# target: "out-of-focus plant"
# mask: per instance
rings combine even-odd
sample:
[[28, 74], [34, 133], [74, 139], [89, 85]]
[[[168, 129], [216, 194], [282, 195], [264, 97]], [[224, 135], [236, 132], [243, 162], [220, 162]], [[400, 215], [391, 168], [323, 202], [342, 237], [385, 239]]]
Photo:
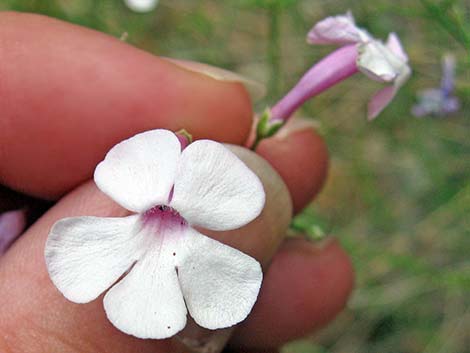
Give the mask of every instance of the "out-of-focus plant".
[[455, 40], [461, 44], [470, 52], [470, 32], [469, 9], [465, 9], [464, 4], [455, 0], [442, 0], [437, 2], [433, 2], [430, 0], [419, 0], [426, 11], [426, 12], [429, 19], [434, 21], [444, 28]]
[[368, 107], [368, 117], [371, 121], [388, 105], [411, 75], [411, 70], [408, 64], [408, 56], [402, 46], [398, 36], [394, 33], [390, 33], [385, 44], [371, 35], [365, 30], [357, 26], [351, 13], [328, 17], [314, 25], [307, 36], [307, 41], [311, 44], [324, 44], [337, 45], [341, 47], [316, 63], [306, 72], [292, 89], [272, 107], [266, 109], [259, 119], [256, 131], [256, 138], [252, 148], [255, 149], [261, 140], [272, 136], [292, 117], [294, 112], [307, 101], [357, 73], [362, 72], [373, 80], [387, 84], [387, 86], [376, 93], [370, 101]]
[[237, 3], [241, 3], [242, 5], [260, 8], [270, 9], [273, 7], [286, 8], [291, 6], [294, 5], [300, 1], [298, 0], [240, 0], [242, 1], [237, 1]]
[[270, 70], [268, 86], [268, 96], [273, 97], [278, 96], [281, 91], [281, 83], [280, 79], [281, 65], [281, 46], [280, 42], [281, 20], [281, 13], [288, 8], [298, 3], [298, 0], [242, 0], [241, 5], [252, 8], [263, 9], [267, 10], [268, 20], [268, 30], [269, 36], [267, 44], [267, 57], [269, 64], [269, 70]]
[[459, 99], [453, 95], [454, 85], [455, 57], [450, 54], [448, 54], [443, 57], [442, 64], [442, 78], [440, 87], [436, 88], [429, 88], [418, 92], [418, 103], [413, 106], [411, 111], [413, 115], [417, 117], [432, 116], [438, 116], [442, 117], [454, 113], [458, 111], [460, 107]]

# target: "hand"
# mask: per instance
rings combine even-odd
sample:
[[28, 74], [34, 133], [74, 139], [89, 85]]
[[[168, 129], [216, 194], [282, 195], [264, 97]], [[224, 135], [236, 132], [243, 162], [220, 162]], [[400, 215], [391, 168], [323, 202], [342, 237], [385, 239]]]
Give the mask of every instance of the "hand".
[[[121, 333], [108, 322], [103, 311], [101, 298], [87, 305], [77, 305], [67, 301], [54, 287], [48, 277], [43, 258], [44, 244], [51, 225], [60, 218], [77, 215], [120, 216], [124, 211], [106, 198], [90, 181], [94, 168], [112, 145], [141, 131], [156, 128], [176, 130], [184, 128], [198, 138], [208, 138], [242, 145], [248, 135], [252, 121], [251, 101], [241, 83], [213, 79], [203, 74], [193, 72], [129, 46], [115, 39], [93, 31], [36, 15], [1, 13], [0, 18], [0, 136], [0, 184], [39, 198], [54, 200], [64, 196], [31, 227], [0, 259], [0, 352], [163, 352], [181, 352], [174, 340], [140, 340]], [[351, 290], [353, 277], [349, 259], [334, 240], [320, 246], [299, 239], [284, 241], [267, 270], [259, 299], [251, 315], [238, 328], [230, 343], [230, 349], [253, 352], [274, 350], [287, 341], [301, 336], [324, 325], [342, 309]], [[295, 211], [299, 211], [319, 190], [326, 174], [327, 160], [326, 148], [317, 134], [311, 128], [303, 128], [281, 137], [265, 141], [259, 146], [258, 153], [271, 163], [285, 181], [293, 200]], [[268, 240], [271, 236], [260, 222], [254, 239]], [[263, 244], [258, 241], [253, 251], [262, 254]]]

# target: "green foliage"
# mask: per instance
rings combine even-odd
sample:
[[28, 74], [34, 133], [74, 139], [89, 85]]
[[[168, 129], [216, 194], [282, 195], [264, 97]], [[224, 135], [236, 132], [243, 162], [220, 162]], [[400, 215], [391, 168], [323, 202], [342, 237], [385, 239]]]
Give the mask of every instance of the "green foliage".
[[304, 235], [309, 239], [313, 241], [317, 241], [322, 239], [326, 236], [327, 222], [318, 215], [313, 208], [307, 208], [304, 212], [295, 217], [292, 223], [291, 228], [299, 235]]
[[245, 6], [255, 8], [260, 8], [269, 9], [273, 7], [276, 7], [284, 9], [292, 6], [299, 2], [299, 0], [239, 0], [238, 3]]
[[259, 118], [256, 128], [256, 138], [252, 149], [255, 150], [257, 146], [263, 139], [271, 137], [275, 135], [284, 124], [284, 122], [279, 120], [275, 121], [271, 121], [271, 112], [269, 108], [266, 108]]
[[328, 353], [328, 351], [310, 341], [306, 340], [299, 340], [299, 341], [288, 344], [284, 349], [285, 352], [306, 353]]
[[439, 2], [433, 2], [430, 0], [420, 0], [427, 13], [429, 19], [440, 25], [468, 50], [470, 51], [470, 27], [469, 14], [465, 12], [464, 4], [455, 0], [442, 0]]

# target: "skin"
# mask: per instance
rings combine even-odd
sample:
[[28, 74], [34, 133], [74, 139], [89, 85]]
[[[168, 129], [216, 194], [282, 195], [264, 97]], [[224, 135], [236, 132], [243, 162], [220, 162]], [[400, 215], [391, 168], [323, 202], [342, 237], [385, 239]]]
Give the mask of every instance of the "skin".
[[[0, 203], [4, 209], [29, 201], [31, 197], [52, 200], [61, 199], [28, 230], [0, 260], [0, 296], [2, 303], [0, 314], [0, 352], [23, 352], [56, 352], [123, 353], [132, 352], [181, 353], [182, 349], [175, 340], [141, 340], [125, 335], [113, 327], [106, 319], [100, 299], [84, 306], [67, 302], [53, 286], [48, 277], [43, 258], [44, 244], [51, 225], [58, 219], [79, 214], [107, 216], [120, 216], [125, 212], [96, 189], [90, 179], [97, 163], [114, 144], [138, 132], [154, 128], [179, 129], [183, 127], [199, 138], [210, 138], [218, 141], [242, 145], [248, 136], [252, 121], [251, 101], [241, 83], [220, 81], [182, 68], [132, 47], [106, 35], [37, 15], [9, 13], [0, 13], [0, 142]], [[276, 352], [276, 348], [285, 342], [316, 330], [330, 321], [344, 306], [353, 285], [353, 272], [348, 258], [336, 241], [330, 240], [325, 244], [313, 244], [300, 239], [284, 240], [275, 255], [266, 262], [272, 265], [266, 270], [262, 291], [253, 312], [237, 329], [229, 344], [230, 352]], [[303, 208], [319, 191], [326, 175], [327, 153], [323, 141], [312, 129], [306, 128], [262, 143], [258, 153], [268, 161], [284, 180], [296, 211]], [[263, 221], [248, 232], [262, 234], [273, 230]], [[259, 243], [251, 246], [255, 253], [269, 244]], [[292, 168], [292, 156], [304, 169]], [[22, 195], [5, 191], [4, 187], [20, 191]]]

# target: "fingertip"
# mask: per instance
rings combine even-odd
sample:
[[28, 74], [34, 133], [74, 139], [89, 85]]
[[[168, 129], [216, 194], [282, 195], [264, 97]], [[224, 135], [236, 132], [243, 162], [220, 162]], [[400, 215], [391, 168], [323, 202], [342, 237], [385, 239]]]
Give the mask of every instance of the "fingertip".
[[305, 207], [320, 191], [325, 181], [328, 170], [328, 150], [326, 145], [321, 136], [312, 127], [306, 127], [301, 129], [295, 130], [282, 136], [268, 139], [260, 143], [257, 152], [267, 160], [281, 176], [286, 184], [292, 196], [294, 208], [294, 212], [297, 213]]
[[55, 199], [90, 177], [95, 166], [114, 144], [139, 132], [157, 128], [164, 128], [176, 131], [183, 128], [190, 132], [195, 139], [206, 138], [240, 145], [249, 133], [252, 121], [251, 99], [241, 83], [221, 80], [184, 69], [180, 66], [135, 48], [108, 35], [40, 15], [12, 13], [0, 13], [0, 76], [2, 81], [0, 135], [3, 147], [0, 151], [0, 180], [7, 186], [42, 198]]
[[241, 83], [250, 94], [251, 98], [255, 101], [263, 98], [266, 93], [266, 88], [263, 84], [231, 71], [226, 70], [221, 68], [198, 62], [190, 61], [181, 59], [177, 59], [162, 57], [162, 59], [165, 59], [185, 69], [226, 82], [236, 82]]
[[252, 313], [238, 330], [232, 341], [233, 346], [252, 347], [277, 347], [289, 341], [303, 336], [323, 326], [333, 319], [344, 307], [352, 290], [354, 281], [353, 269], [348, 256], [336, 240], [331, 240], [319, 246], [301, 239], [292, 239], [285, 242], [275, 257], [265, 277], [259, 299]]

